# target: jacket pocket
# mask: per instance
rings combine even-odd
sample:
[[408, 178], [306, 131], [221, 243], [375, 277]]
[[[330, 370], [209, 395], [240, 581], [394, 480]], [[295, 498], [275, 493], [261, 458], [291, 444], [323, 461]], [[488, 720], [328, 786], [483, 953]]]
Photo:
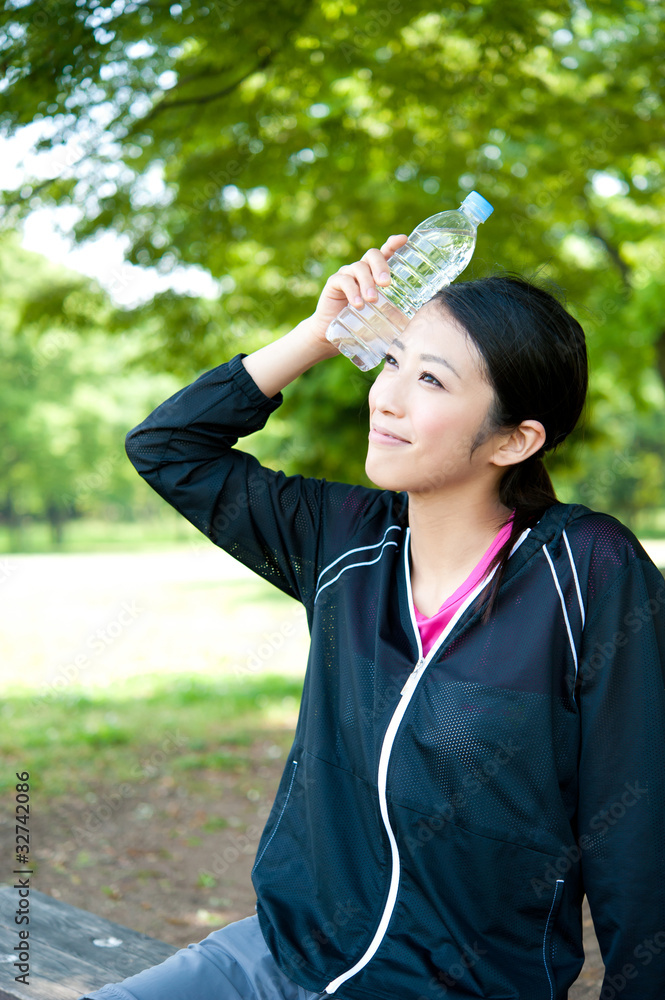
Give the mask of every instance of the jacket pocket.
[[550, 988], [550, 999], [554, 1000], [554, 974], [553, 970], [554, 962], [554, 949], [553, 934], [557, 916], [561, 907], [564, 888], [564, 879], [558, 879], [555, 884], [553, 896], [547, 919], [543, 937], [543, 960]]
[[429, 817], [392, 802], [391, 809], [400, 852], [401, 874], [397, 902], [386, 936], [369, 965], [358, 974], [355, 985], [382, 994], [381, 982], [399, 982], [402, 996], [430, 1000], [441, 1000], [444, 988], [457, 997], [490, 997], [494, 1000], [562, 1000], [562, 983], [578, 956], [577, 942], [571, 941], [575, 928], [561, 927], [569, 898], [563, 899], [563, 880], [545, 880], [558, 859], [557, 855], [472, 832], [436, 816]]
[[[271, 833], [257, 856], [255, 863], [252, 869], [252, 873], [257, 869], [264, 855], [276, 833], [285, 811], [291, 794], [298, 764], [298, 759], [292, 759], [291, 766], [290, 779], [288, 785], [281, 807]], [[279, 807], [279, 792], [272, 810], [274, 810], [276, 805]], [[282, 783], [284, 783], [284, 779], [289, 773], [286, 769], [282, 778]]]
[[390, 853], [381, 820], [377, 790], [352, 773], [296, 745], [286, 765], [275, 802], [258, 847], [252, 878], [257, 897], [257, 909], [265, 939], [286, 973], [311, 972], [312, 985], [302, 981], [309, 989], [319, 989], [346, 969], [366, 950], [379, 922], [390, 877]]

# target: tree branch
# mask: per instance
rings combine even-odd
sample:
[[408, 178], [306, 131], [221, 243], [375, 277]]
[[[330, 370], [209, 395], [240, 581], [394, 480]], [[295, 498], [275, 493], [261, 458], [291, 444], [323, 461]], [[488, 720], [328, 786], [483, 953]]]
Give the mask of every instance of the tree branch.
[[237, 80], [218, 91], [205, 95], [189, 98], [182, 98], [170, 101], [162, 101], [153, 107], [149, 113], [138, 122], [136, 126], [143, 126], [152, 120], [159, 114], [165, 111], [169, 111], [175, 108], [192, 105], [202, 105], [219, 99], [227, 95], [237, 88], [241, 83], [256, 72], [266, 67], [272, 60], [276, 52], [270, 52], [265, 56], [252, 68]]
[[[31, 186], [31, 191], [30, 198], [39, 193], [50, 185], [61, 179], [57, 176], [48, 178], [34, 185], [27, 181], [20, 184], [20, 187]], [[13, 191], [13, 197], [8, 198], [0, 205], [0, 209], [4, 210], [12, 208], [20, 204], [27, 199], [23, 198], [19, 192]]]
[[[229, 94], [254, 73], [268, 66], [273, 60], [285, 47], [297, 30], [294, 26], [284, 33], [282, 43], [279, 47], [268, 52], [254, 67], [233, 83], [213, 93], [196, 97], [162, 101], [153, 107], [149, 113], [140, 121], [141, 125], [149, 122], [163, 112], [179, 107], [194, 105], [203, 105], [219, 99]], [[314, 0], [306, 0], [298, 26], [299, 28], [307, 16], [313, 5]], [[195, 77], [198, 74], [191, 74], [185, 80], [179, 82], [179, 86]]]
[[618, 249], [607, 241], [596, 227], [590, 228], [590, 234], [603, 244], [608, 254], [619, 270], [623, 281], [626, 286], [630, 285], [629, 279], [630, 269], [628, 265], [624, 262], [620, 256]]
[[654, 343], [656, 354], [656, 365], [664, 384], [665, 382], [665, 329], [661, 331], [661, 332]]

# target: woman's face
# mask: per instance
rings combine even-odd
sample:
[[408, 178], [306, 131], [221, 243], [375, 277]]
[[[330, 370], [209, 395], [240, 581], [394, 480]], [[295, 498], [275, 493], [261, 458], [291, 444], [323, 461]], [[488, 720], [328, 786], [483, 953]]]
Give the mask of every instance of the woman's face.
[[[481, 357], [471, 340], [449, 315], [436, 305], [429, 303], [416, 313], [401, 336], [391, 347], [369, 392], [370, 426], [368, 450], [365, 468], [369, 479], [380, 488], [414, 493], [440, 490], [448, 494], [482, 475], [496, 474], [499, 470], [488, 462], [497, 445], [496, 437], [487, 437], [484, 429], [486, 418], [495, 393], [481, 375]], [[382, 430], [405, 439], [398, 442], [381, 434]]]

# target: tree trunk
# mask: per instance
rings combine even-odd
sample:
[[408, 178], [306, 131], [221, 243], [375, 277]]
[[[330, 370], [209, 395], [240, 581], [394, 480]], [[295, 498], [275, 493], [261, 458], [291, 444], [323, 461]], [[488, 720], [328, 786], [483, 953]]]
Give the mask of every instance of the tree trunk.
[[62, 509], [54, 504], [49, 504], [46, 511], [51, 531], [51, 541], [54, 548], [59, 549], [62, 547], [64, 536], [64, 531], [65, 515]]
[[23, 517], [16, 509], [13, 500], [12, 494], [9, 493], [2, 512], [8, 529], [9, 537], [9, 551], [16, 552], [24, 551], [24, 544]]

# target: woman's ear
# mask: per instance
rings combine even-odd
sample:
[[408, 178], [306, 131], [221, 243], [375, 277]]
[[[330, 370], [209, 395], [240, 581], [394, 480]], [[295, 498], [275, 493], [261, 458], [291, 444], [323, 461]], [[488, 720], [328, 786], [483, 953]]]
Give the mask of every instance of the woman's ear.
[[522, 462], [541, 449], [546, 439], [546, 432], [543, 425], [539, 421], [530, 419], [524, 421], [512, 431], [507, 433], [497, 447], [490, 461], [499, 466], [506, 466]]

